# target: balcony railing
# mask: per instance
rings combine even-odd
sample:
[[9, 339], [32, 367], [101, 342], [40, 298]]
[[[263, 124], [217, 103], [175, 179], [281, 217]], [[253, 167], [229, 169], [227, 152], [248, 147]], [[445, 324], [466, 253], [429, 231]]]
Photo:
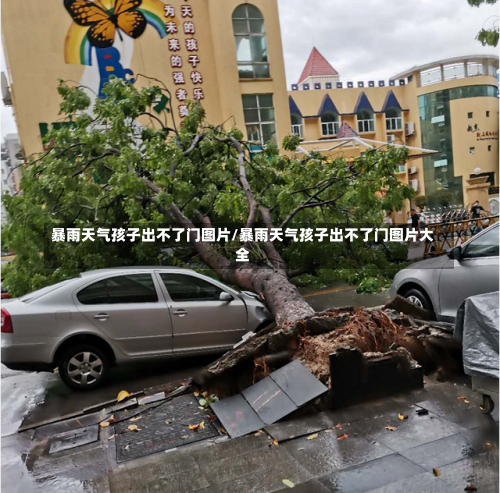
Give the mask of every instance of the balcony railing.
[[327, 122], [321, 124], [322, 128], [322, 135], [325, 136], [329, 136], [338, 134], [340, 125], [339, 122]]
[[390, 118], [386, 118], [386, 129], [391, 131], [396, 130], [401, 130], [402, 128], [402, 118], [400, 117], [392, 117]]
[[358, 120], [358, 129], [359, 133], [368, 132], [374, 132], [375, 124], [374, 120], [372, 119], [366, 119], [364, 120]]
[[293, 124], [295, 125], [291, 125], [292, 133], [294, 135], [300, 137], [298, 138], [303, 138], [303, 124]]

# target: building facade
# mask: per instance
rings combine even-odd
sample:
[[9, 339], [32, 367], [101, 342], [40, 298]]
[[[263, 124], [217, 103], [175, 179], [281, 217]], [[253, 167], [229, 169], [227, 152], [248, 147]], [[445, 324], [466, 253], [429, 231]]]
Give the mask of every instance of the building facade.
[[[414, 188], [417, 195], [426, 195], [430, 207], [438, 207], [443, 204], [462, 206], [472, 203], [474, 197], [468, 192], [469, 180], [477, 176], [486, 176], [490, 195], [498, 198], [498, 129], [499, 110], [497, 73], [498, 57], [491, 55], [482, 55], [447, 59], [416, 67], [385, 80], [359, 81], [318, 81], [307, 83], [303, 73], [298, 83], [292, 85], [289, 98], [292, 126], [291, 131], [302, 139], [298, 153], [315, 150], [332, 155], [356, 156], [370, 147], [383, 147], [384, 142], [421, 150], [413, 153], [413, 159], [398, 170], [400, 179]], [[309, 64], [315, 48], [305, 67], [319, 79], [320, 69]], [[331, 73], [332, 68], [325, 67], [324, 74]], [[324, 59], [317, 64], [321, 67], [325, 66]], [[345, 135], [345, 127], [350, 129], [349, 135]]]
[[[100, 19], [113, 14], [114, 0], [102, 0], [93, 4], [86, 18], [71, 1], [56, 0], [50, 9], [37, 0], [3, 0], [3, 38], [12, 103], [24, 152], [28, 155], [43, 150], [43, 136], [50, 128], [68, 124], [59, 113], [58, 81], [62, 79], [86, 87], [91, 98], [103, 97], [103, 85], [114, 75], [141, 87], [155, 82], [147, 77], [163, 82], [171, 92], [172, 113], [179, 123], [186, 116], [188, 100], [201, 100], [210, 123], [238, 127], [246, 131], [247, 138], [258, 146], [274, 140], [278, 144], [291, 132], [301, 137], [300, 154], [315, 149], [330, 155], [356, 156], [370, 148], [389, 144], [409, 146], [412, 161], [400, 166], [400, 179], [437, 204], [446, 194], [453, 204], [468, 203], [467, 180], [476, 172], [486, 175], [493, 191], [498, 185], [498, 112], [497, 81], [498, 57], [485, 55], [444, 60], [411, 69], [386, 81], [342, 82], [339, 74], [314, 47], [297, 84], [287, 91], [277, 0], [254, 0], [250, 3], [234, 0], [144, 0], [136, 7], [138, 24], [127, 33], [114, 27], [110, 20], [106, 35], [96, 36], [94, 13]], [[146, 118], [141, 124], [151, 125]]]
[[[7, 134], [1, 146], [1, 194], [13, 195], [19, 191], [20, 170], [17, 166], [22, 160], [22, 155], [20, 142], [17, 134]], [[1, 223], [3, 224], [7, 222], [8, 218], [2, 199], [1, 204]]]

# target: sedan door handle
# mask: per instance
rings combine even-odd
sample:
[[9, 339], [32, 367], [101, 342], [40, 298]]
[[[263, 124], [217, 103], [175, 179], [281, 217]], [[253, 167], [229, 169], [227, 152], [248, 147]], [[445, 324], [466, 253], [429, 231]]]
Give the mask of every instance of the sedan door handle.
[[175, 311], [172, 313], [181, 317], [185, 316], [188, 312], [186, 310], [182, 309], [179, 309]]
[[92, 318], [102, 321], [103, 321], [107, 320], [109, 317], [109, 315], [105, 313], [101, 313], [96, 315]]

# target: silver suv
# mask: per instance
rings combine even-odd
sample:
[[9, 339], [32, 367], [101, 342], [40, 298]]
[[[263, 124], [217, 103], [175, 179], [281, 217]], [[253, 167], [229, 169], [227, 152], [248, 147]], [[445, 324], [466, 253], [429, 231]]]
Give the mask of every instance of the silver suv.
[[167, 267], [127, 267], [86, 272], [77, 277], [36, 291], [17, 299], [3, 300], [2, 314], [1, 355], [2, 363], [12, 370], [52, 371], [57, 366], [62, 380], [70, 387], [81, 390], [95, 388], [103, 381], [111, 365], [125, 362], [176, 355], [225, 351], [240, 341], [245, 333], [256, 330], [272, 320], [271, 314], [254, 293], [237, 291], [220, 282], [191, 270]]

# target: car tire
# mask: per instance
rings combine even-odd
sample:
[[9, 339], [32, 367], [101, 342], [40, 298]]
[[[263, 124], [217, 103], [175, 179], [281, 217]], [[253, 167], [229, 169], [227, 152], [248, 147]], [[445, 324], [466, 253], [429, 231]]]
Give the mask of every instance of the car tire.
[[432, 304], [426, 294], [420, 290], [416, 288], [411, 288], [404, 292], [403, 297], [417, 306], [426, 310], [433, 312]]
[[81, 391], [86, 391], [94, 389], [100, 386], [104, 381], [110, 367], [109, 359], [103, 350], [98, 347], [90, 344], [76, 344], [66, 349], [60, 357], [58, 366], [61, 379], [70, 388]]

